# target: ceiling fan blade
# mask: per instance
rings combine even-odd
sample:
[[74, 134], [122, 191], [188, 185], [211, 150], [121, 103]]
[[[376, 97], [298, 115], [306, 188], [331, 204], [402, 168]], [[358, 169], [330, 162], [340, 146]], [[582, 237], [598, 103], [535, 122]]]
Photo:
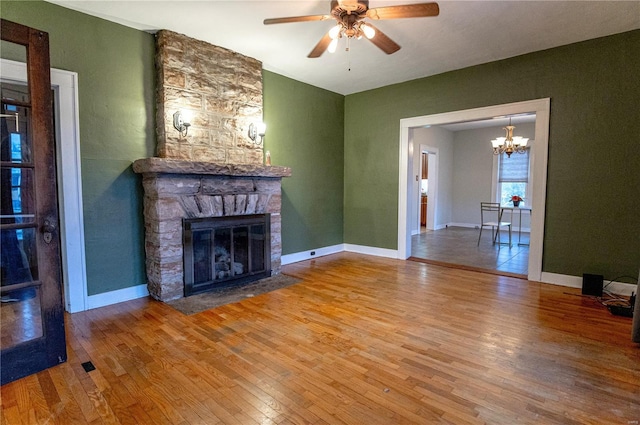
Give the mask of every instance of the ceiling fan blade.
[[390, 19], [407, 18], [422, 17], [439, 16], [439, 7], [437, 3], [422, 3], [418, 4], [414, 4], [382, 7], [367, 10], [367, 17], [374, 19]]
[[391, 54], [397, 52], [401, 47], [386, 35], [380, 31], [380, 30], [369, 23], [366, 24], [370, 26], [375, 29], [375, 36], [369, 40], [375, 45], [382, 50], [387, 54]]
[[264, 25], [276, 24], [285, 23], [304, 22], [311, 21], [320, 21], [329, 19], [333, 18], [329, 15], [310, 15], [306, 16], [289, 17], [281, 18], [272, 18], [263, 20]]
[[331, 36], [330, 38], [328, 31], [312, 50], [307, 57], [312, 58], [316, 58], [321, 56], [327, 49], [332, 40]]

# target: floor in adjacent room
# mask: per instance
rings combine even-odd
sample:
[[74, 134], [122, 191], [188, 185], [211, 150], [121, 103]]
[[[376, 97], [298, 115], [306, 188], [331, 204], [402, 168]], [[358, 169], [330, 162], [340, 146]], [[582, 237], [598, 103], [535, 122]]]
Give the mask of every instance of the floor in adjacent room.
[[[343, 252], [283, 266], [283, 272], [302, 282], [193, 315], [184, 315], [167, 304], [144, 298], [66, 316], [68, 362], [0, 387], [1, 424], [223, 424], [227, 425], [292, 424], [383, 424], [634, 424], [640, 420], [640, 348], [631, 341], [631, 319], [612, 315], [595, 298], [582, 296], [579, 289], [532, 282], [523, 279], [407, 261]], [[81, 364], [91, 362], [96, 370], [85, 370]]]
[[487, 228], [483, 230], [479, 246], [478, 243], [479, 229], [451, 226], [446, 228], [434, 231], [422, 229], [421, 233], [412, 236], [412, 249], [411, 254], [414, 259], [426, 260], [434, 263], [458, 265], [465, 266], [472, 269], [492, 271], [509, 275], [513, 274], [526, 276], [528, 272], [529, 242], [529, 233], [524, 232], [519, 236], [515, 230], [512, 234], [512, 245], [508, 246], [508, 232], [502, 229], [500, 234], [503, 244], [493, 244], [491, 229]]

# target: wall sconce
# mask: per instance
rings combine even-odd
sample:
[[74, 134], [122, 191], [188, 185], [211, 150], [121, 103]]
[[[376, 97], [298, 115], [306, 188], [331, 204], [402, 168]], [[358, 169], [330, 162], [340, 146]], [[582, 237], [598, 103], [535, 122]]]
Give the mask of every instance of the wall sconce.
[[178, 110], [174, 113], [173, 118], [173, 124], [174, 128], [178, 131], [181, 137], [186, 137], [188, 132], [188, 128], [190, 127], [190, 123], [191, 119], [190, 114], [185, 111]]
[[[261, 145], [266, 132], [266, 124], [261, 122], [257, 124], [252, 123], [249, 125], [248, 134], [249, 138], [257, 145]], [[256, 141], [257, 137], [261, 137], [259, 141]]]

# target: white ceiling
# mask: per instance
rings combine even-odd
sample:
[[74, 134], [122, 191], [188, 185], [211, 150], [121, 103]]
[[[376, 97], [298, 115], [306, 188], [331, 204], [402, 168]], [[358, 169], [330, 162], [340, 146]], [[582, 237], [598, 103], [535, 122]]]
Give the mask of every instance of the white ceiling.
[[[266, 18], [324, 14], [329, 14], [330, 1], [300, 0], [208, 0], [193, 1], [181, 0], [141, 0], [135, 1], [101, 0], [70, 1], [64, 0], [48, 0], [53, 3], [135, 28], [152, 32], [161, 29], [167, 29], [232, 50], [261, 61], [264, 68], [299, 81], [345, 95], [540, 50], [640, 28], [640, 1], [439, 1], [440, 15], [436, 17], [376, 21], [374, 25], [403, 47], [397, 53], [386, 55], [366, 39], [352, 41], [349, 53], [344, 50], [345, 44], [341, 44], [333, 55], [326, 52], [318, 59], [308, 59], [307, 55], [335, 21], [315, 21], [264, 26], [261, 22]], [[370, 8], [424, 2], [420, 0], [370, 0]]]

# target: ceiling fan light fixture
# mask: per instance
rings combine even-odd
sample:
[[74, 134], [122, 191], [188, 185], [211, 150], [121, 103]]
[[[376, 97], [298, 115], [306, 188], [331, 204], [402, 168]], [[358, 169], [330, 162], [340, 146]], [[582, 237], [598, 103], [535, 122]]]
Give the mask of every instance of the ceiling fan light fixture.
[[329, 53], [333, 53], [336, 51], [338, 42], [338, 38], [334, 38], [330, 43], [327, 49]]
[[376, 33], [375, 29], [368, 25], [364, 24], [362, 24], [361, 27], [362, 31], [364, 34], [368, 39], [372, 39], [375, 35]]
[[342, 28], [343, 27], [339, 24], [335, 26], [331, 28], [331, 29], [329, 32], [329, 36], [332, 40], [336, 40], [339, 36], [341, 32]]

